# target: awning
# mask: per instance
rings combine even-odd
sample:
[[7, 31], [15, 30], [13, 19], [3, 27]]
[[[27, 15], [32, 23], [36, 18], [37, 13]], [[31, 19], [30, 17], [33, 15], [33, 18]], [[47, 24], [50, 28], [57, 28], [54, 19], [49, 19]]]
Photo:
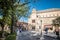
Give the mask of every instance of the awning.
[[44, 25], [45, 28], [52, 28], [52, 25]]

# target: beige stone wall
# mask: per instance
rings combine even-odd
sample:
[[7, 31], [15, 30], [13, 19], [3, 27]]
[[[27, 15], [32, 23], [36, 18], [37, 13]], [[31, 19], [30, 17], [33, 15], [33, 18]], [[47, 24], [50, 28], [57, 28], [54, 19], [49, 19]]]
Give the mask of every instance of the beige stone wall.
[[[39, 25], [42, 29], [43, 30], [44, 29], [44, 25], [51, 25], [52, 24], [52, 20], [60, 16], [60, 9], [54, 8], [51, 9], [39, 11], [36, 11], [34, 8], [32, 11], [32, 15], [31, 13], [29, 20], [28, 18], [28, 23], [35, 26], [36, 30], [40, 30], [39, 27]], [[32, 23], [32, 20], [35, 19], [35, 23]], [[41, 22], [42, 19], [42, 24]], [[38, 17], [37, 18], [37, 16], [38, 16]], [[53, 30], [54, 30], [54, 29], [53, 28]]]

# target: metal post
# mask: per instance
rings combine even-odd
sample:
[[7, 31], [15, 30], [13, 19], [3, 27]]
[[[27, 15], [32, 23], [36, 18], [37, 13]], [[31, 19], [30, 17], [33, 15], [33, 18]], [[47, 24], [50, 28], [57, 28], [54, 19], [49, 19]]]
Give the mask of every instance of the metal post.
[[42, 35], [42, 19], [41, 21], [41, 37]]
[[43, 40], [44, 38], [42, 32], [42, 19], [41, 22], [41, 35], [40, 40]]

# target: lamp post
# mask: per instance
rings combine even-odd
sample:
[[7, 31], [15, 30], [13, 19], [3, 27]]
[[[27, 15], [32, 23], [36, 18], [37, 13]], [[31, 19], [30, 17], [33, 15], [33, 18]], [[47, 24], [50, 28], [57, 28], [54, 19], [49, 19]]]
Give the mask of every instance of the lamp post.
[[41, 35], [40, 40], [43, 40], [44, 38], [42, 32], [42, 20], [40, 21], [41, 23]]
[[41, 37], [42, 35], [42, 19], [41, 21]]

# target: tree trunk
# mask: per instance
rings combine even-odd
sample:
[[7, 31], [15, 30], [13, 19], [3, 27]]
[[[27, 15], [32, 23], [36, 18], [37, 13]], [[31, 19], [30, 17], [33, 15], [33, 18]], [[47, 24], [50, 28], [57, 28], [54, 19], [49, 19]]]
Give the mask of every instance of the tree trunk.
[[4, 24], [2, 27], [2, 39], [4, 36]]
[[13, 26], [11, 24], [11, 35], [13, 32]]
[[14, 22], [13, 11], [12, 13], [12, 17], [11, 21], [12, 19], [11, 23], [12, 21], [11, 28], [11, 33], [13, 33]]

